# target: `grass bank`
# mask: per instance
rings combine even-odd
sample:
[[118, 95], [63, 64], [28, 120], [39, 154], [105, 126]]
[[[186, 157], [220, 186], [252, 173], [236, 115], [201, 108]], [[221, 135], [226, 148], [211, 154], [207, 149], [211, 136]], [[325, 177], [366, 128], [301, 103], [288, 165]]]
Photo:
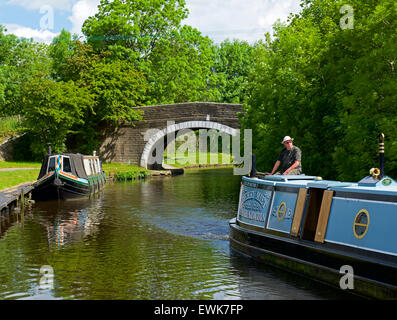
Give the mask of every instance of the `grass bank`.
[[196, 152], [190, 153], [175, 153], [175, 155], [164, 155], [164, 163], [168, 164], [177, 168], [191, 168], [208, 167], [229, 166], [233, 166], [233, 160], [231, 155], [227, 153]]
[[[37, 180], [41, 164], [37, 162], [10, 162], [0, 161], [0, 169], [17, 168], [32, 168], [27, 170], [0, 171], [0, 190], [12, 187], [24, 183], [33, 182]], [[209, 152], [202, 154], [197, 153], [190, 157], [184, 154], [176, 154], [173, 158], [169, 157], [165, 157], [164, 162], [178, 168], [193, 168], [222, 165], [223, 166], [233, 166], [231, 156], [228, 154], [224, 154], [218, 153], [214, 154]], [[151, 175], [149, 170], [133, 165], [118, 163], [104, 163], [102, 166], [106, 176], [114, 181], [126, 181], [143, 179]]]
[[30, 170], [26, 170], [4, 171], [0, 171], [0, 190], [2, 190], [16, 186], [24, 183], [28, 183], [36, 181], [39, 173], [40, 169], [28, 169]]
[[16, 162], [0, 161], [0, 169], [15, 168], [29, 168], [36, 169], [36, 168], [40, 169], [41, 167], [41, 163], [35, 162]]
[[105, 173], [107, 178], [110, 178], [114, 181], [125, 181], [141, 179], [146, 178], [149, 174], [149, 170], [133, 165], [117, 163], [106, 163], [102, 165], [103, 170]]
[[[0, 190], [2, 190], [22, 184], [36, 181], [41, 167], [41, 163], [33, 162], [10, 162], [0, 161], [0, 169], [23, 168], [33, 168], [26, 170], [20, 170], [0, 171]], [[147, 177], [149, 175], [149, 171], [140, 167], [126, 164], [112, 163], [107, 164], [103, 164], [103, 169], [105, 172], [107, 177], [111, 178], [115, 181], [124, 181], [140, 179]]]

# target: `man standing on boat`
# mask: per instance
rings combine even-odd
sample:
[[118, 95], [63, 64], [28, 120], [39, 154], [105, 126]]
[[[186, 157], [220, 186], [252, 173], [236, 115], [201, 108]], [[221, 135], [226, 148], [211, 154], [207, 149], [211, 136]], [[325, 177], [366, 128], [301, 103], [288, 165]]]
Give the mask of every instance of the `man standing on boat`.
[[[297, 147], [293, 145], [293, 139], [289, 136], [284, 136], [282, 143], [285, 147], [281, 151], [271, 173], [265, 173], [265, 175], [281, 174], [284, 175], [297, 175], [302, 173], [301, 158], [301, 150]], [[280, 165], [281, 163], [281, 171], [276, 172]]]

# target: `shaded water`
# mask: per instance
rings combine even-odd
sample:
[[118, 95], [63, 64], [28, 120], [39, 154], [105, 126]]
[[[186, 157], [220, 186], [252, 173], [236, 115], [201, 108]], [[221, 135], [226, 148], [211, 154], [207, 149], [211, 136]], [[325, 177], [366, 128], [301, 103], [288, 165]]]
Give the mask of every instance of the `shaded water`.
[[[37, 203], [22, 222], [14, 223], [0, 239], [0, 299], [224, 299], [344, 299], [352, 297], [344, 292], [279, 270], [272, 267], [255, 263], [230, 251], [228, 237], [228, 221], [236, 215], [239, 187], [241, 177], [232, 175], [232, 169], [209, 169], [205, 170], [188, 170], [183, 176], [154, 178], [144, 181], [108, 184], [102, 194], [95, 198], [75, 201]], [[41, 266], [50, 266], [54, 273], [53, 282], [40, 282], [47, 273], [40, 273]]]

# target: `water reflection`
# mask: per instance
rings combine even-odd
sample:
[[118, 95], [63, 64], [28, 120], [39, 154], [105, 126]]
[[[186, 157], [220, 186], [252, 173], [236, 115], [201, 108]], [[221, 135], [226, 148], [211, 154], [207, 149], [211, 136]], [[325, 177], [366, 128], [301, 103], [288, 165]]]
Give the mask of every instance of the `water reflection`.
[[[5, 299], [314, 299], [347, 298], [342, 292], [298, 278], [293, 275], [254, 263], [229, 251], [228, 220], [236, 215], [240, 177], [232, 175], [232, 170], [213, 170], [191, 171], [180, 177], [152, 179], [143, 182], [108, 184], [100, 197], [79, 201], [49, 202], [38, 203], [29, 217], [21, 224], [14, 225], [0, 241], [0, 298]], [[39, 285], [40, 277], [39, 270], [42, 265], [50, 265], [54, 271], [54, 287], [48, 290], [42, 290]]]
[[102, 203], [102, 199], [103, 195], [99, 195], [95, 199], [87, 200], [59, 201], [52, 201], [40, 203], [37, 208], [40, 213], [38, 222], [45, 228], [49, 246], [54, 245], [59, 248], [70, 242], [83, 241], [88, 237], [95, 237], [95, 234], [98, 232], [100, 223], [103, 218]]

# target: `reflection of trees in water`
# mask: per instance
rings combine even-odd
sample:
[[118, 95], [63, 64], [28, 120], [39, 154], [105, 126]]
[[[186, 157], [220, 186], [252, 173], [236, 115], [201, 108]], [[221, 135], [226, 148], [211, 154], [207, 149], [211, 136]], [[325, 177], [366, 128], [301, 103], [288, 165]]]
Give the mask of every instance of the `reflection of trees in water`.
[[186, 170], [184, 175], [170, 178], [153, 179], [143, 184], [140, 189], [136, 190], [139, 194], [143, 206], [152, 205], [158, 203], [171, 203], [179, 207], [183, 206], [202, 207], [204, 202], [207, 207], [218, 209], [221, 208], [226, 210], [233, 209], [237, 210], [238, 200], [238, 195], [241, 177], [233, 175], [233, 169], [229, 168], [225, 169], [213, 169], [192, 169]]
[[5, 210], [2, 212], [0, 212], [0, 240], [4, 237], [9, 229], [16, 224], [23, 223], [24, 219], [28, 217], [32, 214], [32, 206], [30, 205], [25, 205], [25, 207], [24, 211], [21, 211], [19, 207], [16, 207], [12, 206], [9, 211]]
[[[238, 197], [239, 178], [237, 181], [237, 193], [234, 186], [234, 178], [225, 178], [229, 172], [200, 170], [198, 174], [190, 173], [180, 177], [108, 185], [100, 198], [74, 201], [38, 203], [21, 228], [12, 228], [0, 242], [0, 298], [14, 298], [18, 295], [39, 296], [40, 266], [49, 265], [54, 269], [54, 289], [47, 293], [50, 298], [97, 299], [219, 299], [227, 298], [270, 299], [275, 297], [285, 299], [296, 298], [300, 299], [322, 297], [320, 289], [318, 294], [307, 281], [295, 282], [293, 276], [284, 278], [276, 273], [263, 272], [254, 266], [245, 267], [246, 259], [236, 263], [230, 260], [227, 239], [214, 239], [206, 236], [192, 237], [193, 231], [212, 232], [207, 223], [218, 222], [228, 230], [228, 219], [225, 212], [235, 215], [232, 197]], [[167, 230], [164, 226], [165, 221], [174, 226], [178, 224], [187, 231], [185, 235]], [[208, 190], [216, 195], [202, 194], [202, 189]], [[223, 200], [214, 208], [216, 197]], [[160, 217], [159, 224], [154, 224], [155, 217]]]

